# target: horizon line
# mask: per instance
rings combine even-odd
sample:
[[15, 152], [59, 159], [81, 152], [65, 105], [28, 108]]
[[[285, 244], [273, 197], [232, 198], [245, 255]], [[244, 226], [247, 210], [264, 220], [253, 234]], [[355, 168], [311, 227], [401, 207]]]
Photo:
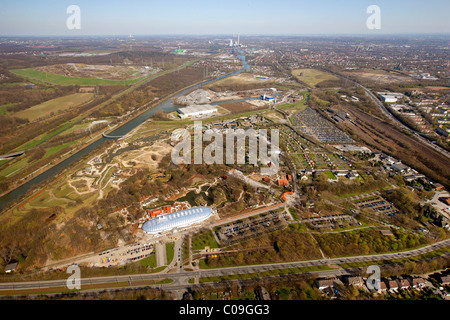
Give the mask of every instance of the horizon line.
[[[421, 33], [417, 32], [395, 32], [391, 33], [272, 33], [263, 33], [259, 34], [253, 33], [239, 33], [240, 36], [370, 36], [392, 36], [396, 35], [407, 36], [450, 36], [450, 32], [425, 32]], [[128, 37], [133, 36], [131, 37], [165, 36], [230, 36], [230, 35], [234, 36], [238, 33], [212, 33], [208, 34], [194, 33], [175, 33], [139, 34], [128, 33], [126, 34], [75, 34], [71, 35], [67, 34], [55, 34], [31, 35], [27, 34], [13, 35], [0, 35], [0, 37]]]

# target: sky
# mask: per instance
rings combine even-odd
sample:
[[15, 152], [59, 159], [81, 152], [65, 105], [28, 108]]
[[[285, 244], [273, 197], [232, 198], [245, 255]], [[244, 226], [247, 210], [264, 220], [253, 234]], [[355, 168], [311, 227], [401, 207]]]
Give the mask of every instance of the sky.
[[[60, 0], [56, 1], [0, 0], [0, 36], [24, 35], [28, 36], [115, 35], [220, 34], [249, 34], [272, 35], [283, 34], [290, 35], [313, 34], [347, 34], [450, 33], [450, 0], [312, 0], [239, 0], [145, 0], [110, 1]], [[371, 14], [365, 11], [371, 5], [377, 5], [380, 9], [380, 29], [369, 29], [365, 23]], [[69, 29], [65, 23], [71, 15], [66, 9], [71, 5], [77, 5], [80, 9], [80, 29]]]

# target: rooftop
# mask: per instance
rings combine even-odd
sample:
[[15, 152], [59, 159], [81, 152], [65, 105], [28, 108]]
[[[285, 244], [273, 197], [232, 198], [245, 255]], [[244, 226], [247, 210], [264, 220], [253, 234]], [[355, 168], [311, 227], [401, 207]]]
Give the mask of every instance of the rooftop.
[[158, 216], [157, 218], [151, 219], [147, 221], [143, 224], [142, 229], [145, 233], [156, 234], [161, 233], [172, 230], [176, 228], [182, 228], [205, 220], [210, 217], [212, 213], [212, 209], [208, 207], [195, 207], [193, 208], [179, 211]]

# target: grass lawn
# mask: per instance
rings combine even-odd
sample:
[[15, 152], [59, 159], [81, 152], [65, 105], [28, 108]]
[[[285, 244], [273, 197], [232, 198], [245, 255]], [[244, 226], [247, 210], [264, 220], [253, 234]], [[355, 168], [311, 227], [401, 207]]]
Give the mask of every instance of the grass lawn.
[[[27, 156], [23, 156], [17, 160], [0, 171], [0, 176], [2, 176], [6, 177], [11, 174], [20, 172], [19, 168], [20, 169], [24, 169], [29, 165]], [[76, 143], [78, 141], [73, 141], [68, 143], [52, 147], [47, 149], [45, 154], [43, 158], [44, 159], [58, 152], [64, 148], [72, 145]]]
[[169, 242], [171, 243], [166, 243], [166, 250], [167, 264], [170, 264], [173, 259], [174, 255], [174, 242]]
[[285, 110], [290, 110], [301, 111], [305, 110], [307, 106], [306, 103], [309, 99], [310, 92], [301, 92], [304, 96], [304, 98], [300, 101], [295, 103], [289, 104], [285, 104], [278, 107], [278, 109]]
[[71, 126], [73, 126], [72, 125], [71, 121], [67, 122], [63, 125], [50, 132], [41, 135], [34, 139], [29, 141], [21, 146], [15, 149], [14, 151], [21, 151], [29, 149], [35, 146], [56, 135], [65, 130]]
[[0, 171], [0, 176], [2, 176], [6, 177], [16, 171], [27, 166], [28, 164], [28, 159], [27, 157], [23, 157], [23, 158], [12, 164], [8, 164], [8, 166], [4, 168], [4, 169]]
[[289, 211], [291, 215], [294, 220], [299, 220], [298, 214], [297, 213], [294, 208], [289, 208]]
[[325, 171], [324, 173], [326, 174], [329, 179], [335, 180], [338, 178], [330, 171]]
[[204, 249], [205, 246], [209, 246], [211, 248], [219, 248], [219, 246], [216, 241], [214, 237], [214, 236], [210, 230], [204, 230], [192, 236], [192, 249], [195, 250], [200, 250]]
[[151, 254], [150, 256], [143, 259], [137, 262], [141, 265], [141, 266], [146, 267], [156, 268], [157, 267], [156, 260], [156, 256], [155, 254]]
[[135, 79], [125, 80], [110, 80], [91, 78], [86, 78], [68, 77], [51, 73], [44, 72], [35, 70], [34, 68], [27, 68], [23, 69], [19, 69], [11, 70], [11, 72], [19, 76], [36, 80], [49, 83], [60, 85], [78, 85], [82, 86], [105, 85], [130, 85], [135, 83], [143, 79], [144, 77], [139, 78]]
[[56, 98], [20, 111], [14, 114], [20, 118], [25, 118], [31, 121], [38, 119], [38, 118], [47, 116], [52, 113], [56, 113], [70, 108], [79, 106], [87, 102], [93, 98], [94, 94], [92, 93], [76, 93]]
[[76, 143], [76, 141], [71, 141], [71, 142], [64, 144], [52, 147], [47, 149], [44, 158], [48, 157], [58, 152], [66, 147], [70, 146]]

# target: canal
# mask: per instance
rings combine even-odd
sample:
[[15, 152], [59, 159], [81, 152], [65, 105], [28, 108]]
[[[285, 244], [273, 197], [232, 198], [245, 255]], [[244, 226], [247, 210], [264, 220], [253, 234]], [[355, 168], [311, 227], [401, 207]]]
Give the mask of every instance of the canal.
[[[29, 190], [50, 178], [58, 174], [78, 160], [92, 151], [96, 148], [104, 144], [108, 139], [102, 138], [97, 140], [46, 171], [36, 176], [20, 186], [0, 197], [0, 212], [4, 209], [13, 201], [26, 194]], [[111, 136], [122, 136], [128, 133], [136, 127], [146, 121], [151, 116], [155, 114], [158, 110], [169, 111], [173, 111], [179, 107], [172, 103], [173, 99], [181, 96], [194, 89], [198, 88], [207, 84], [239, 73], [250, 68], [241, 50], [240, 49], [238, 57], [243, 63], [243, 68], [239, 70], [189, 87], [171, 96], [155, 106], [139, 115], [108, 134]]]

